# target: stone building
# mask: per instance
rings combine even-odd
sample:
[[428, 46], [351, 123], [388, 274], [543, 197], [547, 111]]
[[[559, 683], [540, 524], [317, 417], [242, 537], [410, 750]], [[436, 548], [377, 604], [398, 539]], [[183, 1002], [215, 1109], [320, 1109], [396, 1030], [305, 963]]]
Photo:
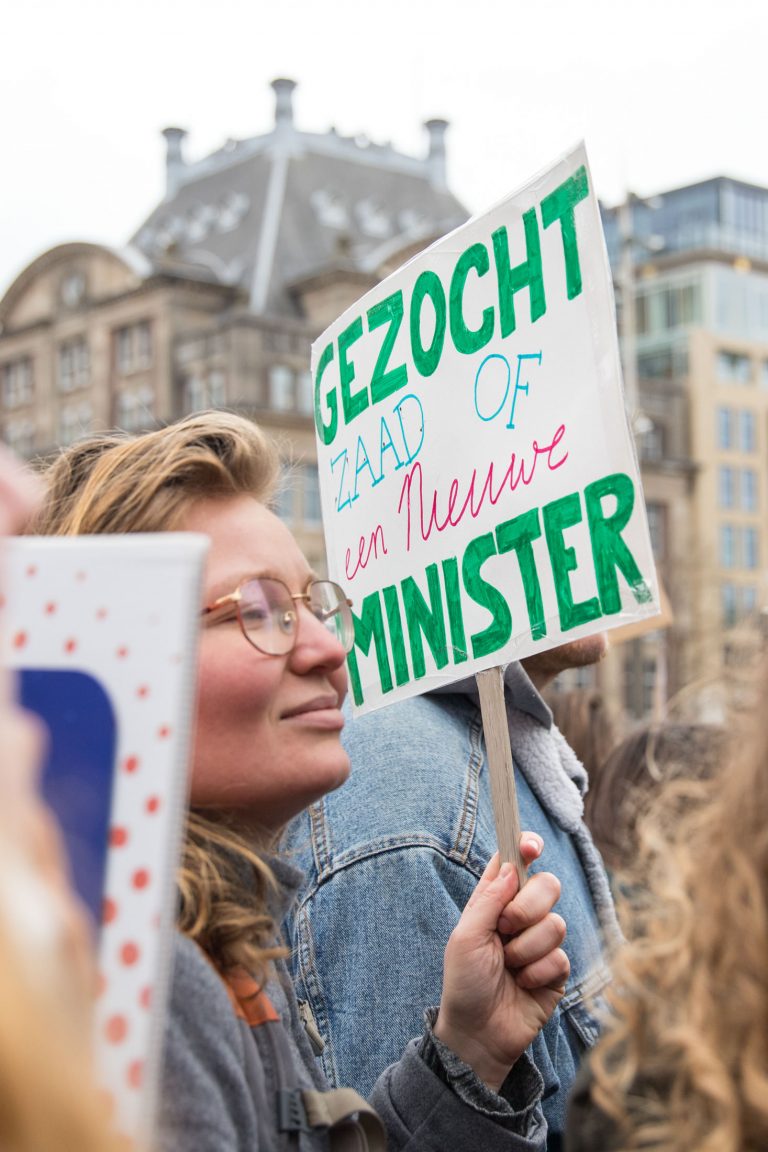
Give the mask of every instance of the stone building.
[[659, 570], [670, 600], [674, 621], [669, 629], [633, 640], [616, 652], [610, 682], [624, 685], [624, 705], [635, 717], [647, 714], [653, 706], [693, 684], [731, 679], [762, 646], [767, 604], [768, 509], [768, 189], [719, 176], [643, 200], [632, 196], [621, 206], [602, 212], [609, 254], [616, 275], [626, 361], [631, 360], [625, 375], [635, 379], [635, 430], [652, 537]]
[[289, 469], [282, 507], [312, 563], [323, 564], [309, 366], [310, 341], [350, 304], [410, 255], [465, 220], [467, 212], [446, 185], [445, 120], [427, 122], [427, 155], [416, 158], [364, 138], [303, 132], [293, 120], [293, 80], [274, 80], [275, 116], [271, 131], [248, 139], [227, 141], [217, 152], [195, 161], [186, 157], [186, 133], [178, 128], [166, 128], [166, 195], [125, 246], [118, 250], [85, 242], [62, 245], [43, 253], [18, 276], [0, 301], [0, 416], [3, 439], [24, 456], [41, 456], [91, 430], [115, 427], [138, 431], [202, 407], [223, 406], [255, 417], [281, 439]]

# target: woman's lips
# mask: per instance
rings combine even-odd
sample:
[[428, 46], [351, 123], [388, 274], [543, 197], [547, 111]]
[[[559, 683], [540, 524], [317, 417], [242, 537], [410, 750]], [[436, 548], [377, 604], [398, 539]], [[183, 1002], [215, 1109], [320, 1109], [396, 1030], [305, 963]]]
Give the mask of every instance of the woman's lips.
[[281, 720], [303, 721], [309, 724], [340, 729], [343, 725], [343, 719], [339, 707], [338, 696], [334, 693], [329, 693], [311, 699], [286, 710], [281, 716]]

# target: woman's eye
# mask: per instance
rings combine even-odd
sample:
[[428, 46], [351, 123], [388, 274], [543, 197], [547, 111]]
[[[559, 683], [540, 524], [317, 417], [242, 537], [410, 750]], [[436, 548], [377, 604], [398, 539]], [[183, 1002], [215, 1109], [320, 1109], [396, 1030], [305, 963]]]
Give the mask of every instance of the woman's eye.
[[269, 613], [265, 608], [258, 606], [252, 606], [243, 612], [243, 617], [248, 626], [258, 627], [264, 624], [269, 619]]

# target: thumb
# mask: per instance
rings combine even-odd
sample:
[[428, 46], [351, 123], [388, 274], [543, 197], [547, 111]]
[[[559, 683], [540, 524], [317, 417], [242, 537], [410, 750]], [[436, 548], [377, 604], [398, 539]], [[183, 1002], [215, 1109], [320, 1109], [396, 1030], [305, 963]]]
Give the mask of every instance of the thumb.
[[[512, 863], [506, 862], [499, 867], [498, 854], [492, 858], [465, 909], [459, 922], [467, 933], [481, 935], [496, 932], [499, 919], [503, 910], [519, 891], [519, 882], [516, 869]], [[493, 877], [489, 882], [489, 874]]]

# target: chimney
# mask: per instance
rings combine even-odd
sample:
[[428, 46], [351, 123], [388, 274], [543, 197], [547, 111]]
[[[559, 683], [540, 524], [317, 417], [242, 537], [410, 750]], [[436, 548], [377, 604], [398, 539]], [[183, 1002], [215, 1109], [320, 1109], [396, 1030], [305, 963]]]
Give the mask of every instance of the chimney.
[[287, 131], [293, 129], [293, 92], [297, 85], [295, 81], [284, 78], [279, 78], [272, 81], [271, 85], [275, 94], [275, 131]]
[[162, 132], [166, 142], [166, 199], [171, 198], [177, 191], [181, 182], [182, 174], [185, 167], [185, 161], [183, 155], [183, 143], [187, 135], [187, 130], [176, 127], [167, 127]]
[[429, 148], [426, 160], [431, 186], [437, 190], [443, 191], [447, 190], [445, 136], [449, 123], [443, 119], [431, 119], [424, 124], [429, 136]]

